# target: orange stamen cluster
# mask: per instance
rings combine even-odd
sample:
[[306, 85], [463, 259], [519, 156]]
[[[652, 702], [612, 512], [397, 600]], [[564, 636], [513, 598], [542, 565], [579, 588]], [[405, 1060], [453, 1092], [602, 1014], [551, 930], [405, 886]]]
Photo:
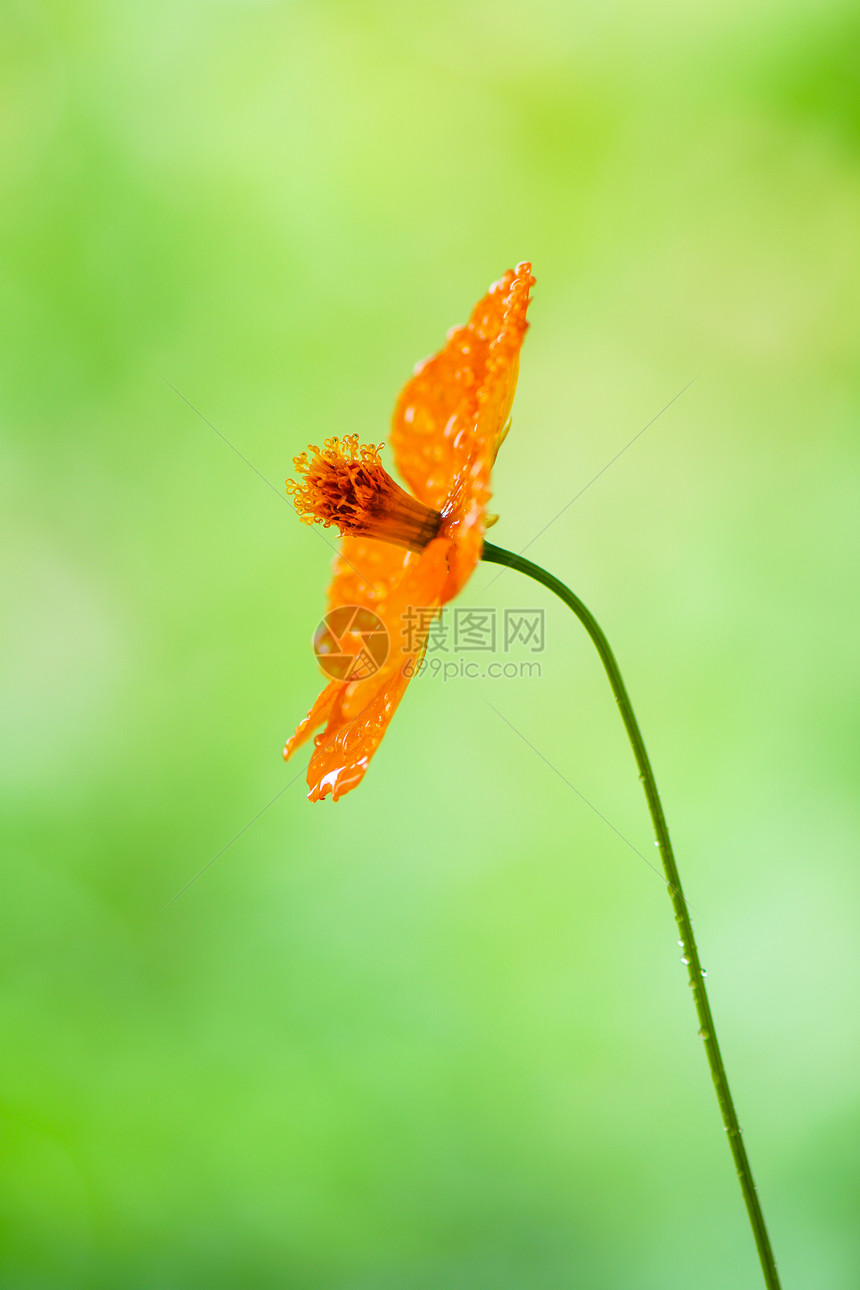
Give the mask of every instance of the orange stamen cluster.
[[321, 522], [325, 527], [336, 526], [341, 534], [376, 538], [416, 551], [422, 551], [438, 533], [442, 515], [401, 489], [383, 467], [379, 454], [382, 445], [360, 445], [358, 435], [327, 438], [322, 449], [314, 445], [294, 458], [294, 467], [301, 479], [285, 481], [287, 490], [303, 523]]

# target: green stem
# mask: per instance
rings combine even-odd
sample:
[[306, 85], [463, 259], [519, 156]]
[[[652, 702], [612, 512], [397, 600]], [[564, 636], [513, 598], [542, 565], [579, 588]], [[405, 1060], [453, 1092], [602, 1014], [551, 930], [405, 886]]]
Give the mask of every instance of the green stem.
[[654, 776], [637, 721], [616, 661], [605, 635], [583, 602], [564, 584], [530, 560], [485, 542], [482, 557], [485, 561], [502, 565], [527, 575], [553, 592], [575, 613], [585, 628], [597, 650], [613, 691], [636, 760], [648, 805], [679, 932], [702, 1037], [721, 1113], [759, 1255], [766, 1285], [771, 1290], [779, 1290], [779, 1281], [773, 1254], [731, 1094], [715, 1030], [694, 934]]

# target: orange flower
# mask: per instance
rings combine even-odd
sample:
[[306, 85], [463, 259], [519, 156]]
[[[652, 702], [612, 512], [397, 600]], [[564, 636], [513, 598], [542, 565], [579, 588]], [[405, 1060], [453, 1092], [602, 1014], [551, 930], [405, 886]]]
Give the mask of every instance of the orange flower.
[[[389, 649], [384, 663], [359, 679], [333, 679], [283, 749], [286, 759], [322, 724], [308, 768], [309, 799], [338, 798], [359, 784], [413, 673], [421, 663], [432, 618], [465, 584], [481, 557], [490, 491], [490, 471], [506, 431], [515, 390], [532, 278], [530, 263], [521, 263], [493, 285], [475, 307], [467, 324], [452, 330], [439, 353], [419, 365], [401, 393], [394, 411], [391, 440], [395, 463], [413, 493], [406, 492], [384, 471], [377, 446], [360, 446], [356, 435], [330, 439], [293, 459], [300, 480], [286, 482], [302, 521], [337, 527], [344, 538], [327, 599], [329, 612], [354, 605], [379, 617], [388, 635]], [[360, 655], [363, 636], [357, 628], [338, 640], [342, 651]]]

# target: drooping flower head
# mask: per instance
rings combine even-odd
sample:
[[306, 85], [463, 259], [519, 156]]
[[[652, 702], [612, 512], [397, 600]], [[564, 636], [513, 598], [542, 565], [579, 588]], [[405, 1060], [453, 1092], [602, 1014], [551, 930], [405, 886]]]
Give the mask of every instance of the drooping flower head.
[[[506, 432], [515, 391], [532, 278], [530, 264], [522, 263], [493, 285], [476, 306], [466, 324], [451, 331], [442, 350], [418, 366], [397, 400], [390, 439], [396, 467], [413, 492], [402, 489], [381, 465], [380, 446], [360, 445], [356, 435], [327, 439], [322, 449], [313, 446], [293, 460], [299, 478], [286, 483], [302, 522], [335, 526], [344, 538], [327, 599], [329, 611], [352, 605], [374, 612], [388, 632], [390, 647], [384, 666], [359, 680], [331, 680], [284, 749], [286, 759], [324, 722], [308, 766], [309, 798], [339, 797], [359, 783], [424, 652], [434, 613], [462, 589], [482, 555], [492, 465]], [[343, 643], [347, 651], [361, 648], [357, 640]]]

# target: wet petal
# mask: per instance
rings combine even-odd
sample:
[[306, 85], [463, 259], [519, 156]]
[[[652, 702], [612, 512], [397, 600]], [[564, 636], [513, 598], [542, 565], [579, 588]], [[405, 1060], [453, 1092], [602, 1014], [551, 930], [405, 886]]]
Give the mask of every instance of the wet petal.
[[309, 798], [313, 801], [321, 800], [330, 792], [335, 801], [361, 781], [411, 677], [408, 670], [398, 669], [362, 708], [356, 717], [331, 732], [327, 729], [323, 735], [317, 736], [318, 745], [309, 762], [307, 782], [310, 788]]
[[394, 588], [399, 584], [407, 568], [416, 562], [418, 557], [404, 548], [386, 542], [368, 538], [347, 537], [343, 539], [339, 552], [333, 564], [333, 578], [328, 595], [328, 610], [344, 605], [362, 605], [372, 609], [384, 619], [386, 605]]
[[301, 721], [294, 734], [286, 743], [283, 754], [285, 760], [289, 759], [298, 747], [304, 744], [316, 728], [324, 722], [331, 722], [343, 692], [346, 688], [345, 683], [332, 681], [320, 694], [305, 718]]
[[[331, 714], [324, 732], [316, 737], [316, 748], [309, 761], [308, 778], [311, 800], [319, 800], [331, 792], [335, 801], [361, 781], [424, 651], [433, 613], [438, 612], [442, 589], [449, 575], [450, 541], [436, 538], [416, 560], [393, 592], [387, 604], [386, 624], [392, 635], [389, 658], [384, 668], [372, 678], [346, 685], [337, 683], [341, 693], [331, 699]], [[425, 611], [416, 622], [407, 616], [417, 608]], [[306, 738], [306, 722], [299, 729]], [[323, 719], [321, 706], [317, 725]]]
[[459, 492], [458, 504], [468, 513], [473, 492], [480, 511], [486, 503], [490, 470], [508, 421], [516, 385], [520, 350], [527, 326], [526, 316], [533, 279], [530, 264], [524, 263], [507, 272], [476, 305], [466, 326], [452, 329], [442, 350], [419, 366], [397, 400], [390, 439], [398, 469], [420, 500], [439, 511]]

